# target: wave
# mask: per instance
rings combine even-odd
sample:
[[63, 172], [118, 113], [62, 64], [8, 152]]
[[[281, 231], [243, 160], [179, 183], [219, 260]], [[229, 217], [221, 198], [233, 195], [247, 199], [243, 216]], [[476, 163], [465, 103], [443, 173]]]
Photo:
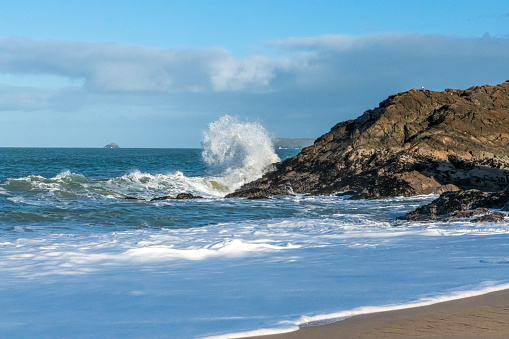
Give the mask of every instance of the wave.
[[60, 200], [81, 198], [98, 199], [112, 198], [117, 199], [123, 199], [127, 197], [135, 197], [142, 200], [149, 200], [155, 197], [168, 196], [174, 196], [180, 193], [190, 193], [213, 197], [222, 196], [229, 192], [228, 188], [218, 182], [222, 178], [186, 177], [183, 173], [178, 171], [170, 174], [156, 174], [144, 173], [136, 170], [122, 176], [109, 179], [99, 179], [89, 178], [79, 174], [65, 171], [54, 177], [48, 178], [36, 175], [19, 178], [11, 178], [2, 184], [0, 194], [10, 196], [6, 199], [16, 202], [42, 201], [44, 199], [51, 198]]
[[216, 175], [210, 178], [209, 182], [216, 182], [225, 194], [235, 190], [245, 183], [258, 179], [265, 172], [270, 169], [270, 165], [281, 160], [275, 153], [273, 143], [266, 130], [259, 123], [242, 122], [235, 118], [225, 115], [218, 120], [209, 124], [208, 130], [204, 132], [202, 144], [203, 149], [202, 156], [210, 171]]
[[181, 171], [168, 174], [156, 174], [144, 173], [136, 170], [122, 176], [104, 180], [89, 178], [79, 174], [65, 171], [54, 177], [48, 178], [36, 175], [19, 178], [10, 178], [4, 183], [0, 185], [0, 194], [9, 196], [9, 200], [17, 202], [26, 201], [31, 197], [37, 200], [43, 198], [70, 199], [81, 198], [102, 199], [106, 198], [123, 199], [127, 197], [135, 197], [142, 200], [147, 200], [163, 196], [175, 196], [180, 193], [189, 193], [211, 198], [222, 197], [241, 186], [244, 182], [248, 181], [253, 177], [239, 169], [223, 176], [186, 177]]
[[295, 324], [299, 326], [313, 326], [331, 323], [345, 319], [354, 316], [373, 313], [392, 311], [427, 306], [439, 303], [467, 298], [482, 295], [493, 292], [504, 290], [509, 288], [509, 284], [496, 282], [486, 281], [477, 288], [473, 289], [461, 290], [450, 292], [446, 294], [440, 294], [430, 297], [422, 298], [413, 302], [402, 304], [379, 306], [364, 306], [340, 312], [329, 314], [310, 316], [302, 316]]
[[271, 335], [295, 332], [301, 327], [320, 326], [340, 321], [355, 316], [376, 313], [400, 310], [428, 306], [439, 303], [458, 300], [504, 290], [509, 288], [509, 283], [499, 284], [488, 281], [482, 284], [479, 288], [475, 289], [451, 292], [447, 294], [438, 295], [434, 297], [424, 298], [405, 304], [378, 306], [363, 306], [349, 310], [328, 314], [312, 316], [303, 316], [296, 322], [284, 321], [280, 322], [281, 327], [263, 329], [212, 336], [203, 337], [200, 339], [227, 339], [255, 337], [265, 335]]
[[[80, 275], [103, 271], [116, 267], [127, 265], [154, 265], [162, 262], [179, 261], [200, 261], [231, 258], [253, 257], [300, 249], [301, 246], [284, 241], [265, 239], [252, 240], [226, 237], [221, 233], [210, 238], [195, 239], [193, 231], [185, 230], [167, 230], [159, 232], [140, 230], [120, 232], [113, 232], [100, 235], [95, 234], [87, 235], [74, 235], [70, 237], [63, 234], [53, 234], [43, 238], [32, 239], [28, 238], [20, 238], [12, 241], [0, 242], [0, 247], [3, 251], [0, 262], [0, 269], [18, 276], [31, 278], [60, 275]], [[25, 232], [28, 231], [19, 227], [14, 231]]]
[[[20, 178], [11, 178], [1, 185], [3, 190], [0, 194], [9, 195], [14, 195], [15, 197], [8, 200], [14, 201], [30, 199], [30, 197], [41, 198], [41, 197], [74, 198], [81, 196], [97, 197], [98, 196], [119, 196], [116, 192], [107, 190], [107, 188], [102, 186], [99, 182], [79, 174], [73, 173], [69, 171], [64, 171], [56, 176], [49, 178], [37, 175], [32, 175]], [[18, 197], [19, 194], [23, 197]]]
[[[208, 130], [204, 132], [202, 144], [203, 148], [202, 155], [203, 161], [207, 166], [207, 170], [204, 176], [189, 177], [178, 171], [172, 173], [158, 174], [145, 173], [135, 170], [121, 176], [108, 179], [89, 178], [81, 174], [64, 171], [54, 177], [48, 178], [37, 175], [31, 175], [26, 177], [11, 179], [0, 185], [0, 194], [11, 195], [10, 200], [17, 202], [27, 199], [25, 195], [40, 197], [74, 198], [85, 197], [96, 199], [101, 198], [123, 198], [127, 196], [148, 200], [157, 197], [187, 193], [208, 197], [222, 197], [234, 191], [244, 184], [262, 176], [264, 172], [270, 169], [270, 165], [280, 160], [274, 150], [272, 142], [267, 132], [260, 124], [240, 121], [227, 115], [209, 124]], [[22, 195], [23, 199], [17, 196]]]

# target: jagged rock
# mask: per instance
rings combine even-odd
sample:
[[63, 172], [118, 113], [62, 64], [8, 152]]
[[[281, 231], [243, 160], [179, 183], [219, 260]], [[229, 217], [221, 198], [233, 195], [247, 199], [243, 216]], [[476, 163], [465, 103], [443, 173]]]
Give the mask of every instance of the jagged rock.
[[144, 199], [135, 197], [129, 196], [125, 196], [124, 199], [127, 200], [146, 200]]
[[470, 218], [474, 216], [479, 216], [479, 215], [483, 216], [489, 214], [490, 210], [486, 208], [476, 208], [474, 209], [458, 211], [457, 211], [451, 214], [451, 216], [444, 219], [444, 221], [456, 221], [462, 219]]
[[198, 196], [194, 196], [193, 194], [187, 193], [180, 193], [174, 198], [170, 196], [157, 197], [150, 200], [151, 201], [158, 201], [163, 200], [178, 199], [182, 200], [185, 199], [200, 199], [204, 197]]
[[159, 197], [153, 198], [149, 201], [154, 201], [167, 200], [174, 199], [173, 197], [169, 196], [162, 196], [164, 197]]
[[267, 196], [250, 196], [252, 197], [248, 197], [247, 199], [252, 200], [258, 200], [269, 199], [269, 197]]
[[179, 193], [176, 197], [175, 199], [199, 199], [204, 197], [199, 196], [195, 196], [189, 193]]
[[354, 190], [353, 199], [365, 198], [369, 199], [426, 194], [434, 194], [461, 189], [478, 189], [484, 191], [496, 191], [509, 188], [509, 81], [499, 85], [475, 87], [464, 90], [448, 89], [442, 92], [414, 89], [391, 96], [374, 109], [367, 111], [357, 119], [339, 123], [296, 156], [276, 165], [275, 170], [267, 173], [261, 178], [245, 185], [226, 197], [257, 197], [298, 193], [308, 193], [316, 195], [327, 195], [342, 191]]
[[487, 214], [476, 218], [470, 221], [471, 222], [475, 223], [478, 222], [504, 222], [505, 220], [505, 215], [504, 213], [496, 212], [492, 212], [494, 213]]
[[[466, 218], [478, 215], [483, 216], [474, 220], [484, 221], [484, 216], [499, 213], [504, 216], [504, 213], [490, 211], [487, 209], [502, 209], [509, 201], [509, 190], [492, 193], [482, 192], [478, 190], [466, 190], [468, 191], [447, 192], [443, 193], [435, 200], [428, 204], [420, 207], [413, 211], [408, 213], [404, 216], [396, 218], [401, 220], [416, 221], [438, 220], [443, 221], [453, 221], [462, 218]], [[501, 217], [496, 215], [489, 218], [494, 219]]]

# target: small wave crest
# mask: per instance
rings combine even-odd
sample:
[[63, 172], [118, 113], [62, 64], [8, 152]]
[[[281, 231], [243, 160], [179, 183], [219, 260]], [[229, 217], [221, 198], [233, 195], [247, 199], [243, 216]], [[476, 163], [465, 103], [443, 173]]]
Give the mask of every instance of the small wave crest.
[[[262, 256], [269, 256], [273, 253], [299, 249], [299, 245], [270, 239], [258, 240], [250, 240], [226, 237], [221, 233], [211, 238], [202, 237], [195, 239], [189, 236], [189, 230], [168, 230], [155, 233], [151, 231], [142, 230], [86, 235], [76, 235], [70, 238], [62, 234], [54, 234], [45, 238], [32, 239], [26, 238], [21, 238], [11, 242], [0, 242], [3, 251], [0, 262], [0, 270], [31, 278], [54, 275], [78, 275], [101, 271], [108, 267], [128, 265], [148, 265], [163, 262], [188, 260], [195, 261]], [[18, 226], [14, 231], [19, 232], [28, 232], [28, 230]]]
[[[80, 174], [72, 173], [68, 170], [62, 172], [56, 176], [51, 178], [47, 178], [37, 175], [32, 175], [25, 177], [13, 179], [8, 179], [2, 188], [6, 194], [12, 194], [14, 193], [36, 195], [47, 194], [57, 195], [63, 197], [73, 197], [83, 195], [87, 195], [93, 191], [94, 189], [93, 181], [86, 177]], [[108, 192], [109, 194], [113, 194], [113, 192]]]
[[123, 198], [127, 196], [133, 196], [137, 198], [149, 200], [153, 198], [167, 195], [174, 196], [182, 192], [204, 195], [213, 195], [214, 187], [210, 181], [203, 177], [187, 177], [180, 171], [168, 174], [153, 174], [141, 172], [136, 170], [122, 176], [108, 179], [96, 179], [87, 177], [81, 174], [73, 173], [67, 170], [62, 172], [54, 177], [48, 178], [36, 175], [18, 178], [9, 178], [1, 187], [3, 195], [12, 196], [6, 199], [14, 202], [33, 203], [41, 204], [48, 198], [53, 198], [58, 200], [67, 199], [73, 199], [83, 197], [91, 199], [112, 198]]
[[197, 181], [185, 176], [182, 172], [178, 171], [170, 174], [155, 174], [145, 173], [138, 171], [134, 171], [120, 177], [110, 179], [103, 185], [109, 190], [114, 191], [124, 196], [132, 196], [149, 200], [155, 197], [171, 195], [176, 195], [183, 192], [192, 193], [201, 193], [200, 189], [193, 186], [199, 186], [200, 178]]
[[363, 306], [352, 309], [329, 314], [310, 316], [303, 316], [293, 324], [303, 327], [328, 324], [354, 316], [365, 314], [384, 312], [427, 306], [443, 302], [451, 301], [485, 294], [503, 290], [509, 288], [509, 284], [505, 283], [494, 282], [486, 281], [478, 287], [474, 289], [466, 290], [453, 291], [448, 294], [439, 294], [435, 296], [422, 298], [418, 300], [404, 304], [399, 304], [379, 306]]

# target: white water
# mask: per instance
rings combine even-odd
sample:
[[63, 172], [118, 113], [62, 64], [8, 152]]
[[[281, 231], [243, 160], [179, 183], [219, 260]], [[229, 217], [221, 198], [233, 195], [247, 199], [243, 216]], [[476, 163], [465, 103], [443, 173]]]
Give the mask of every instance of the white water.
[[[396, 217], [432, 200], [433, 196], [367, 201], [351, 201], [338, 197], [309, 197], [298, 195], [264, 200], [226, 199], [221, 198], [244, 182], [261, 176], [276, 159], [266, 132], [257, 124], [239, 122], [227, 116], [210, 125], [204, 136], [204, 159], [211, 172], [184, 176], [184, 170], [196, 173], [197, 159], [188, 160], [184, 151], [168, 152], [188, 167], [182, 170], [154, 171], [138, 170], [130, 163], [123, 165], [128, 169], [119, 173], [116, 167], [124, 162], [121, 156], [129, 155], [138, 162], [153, 163], [163, 151], [153, 150], [146, 158], [143, 150], [116, 150], [121, 153], [47, 151], [53, 154], [64, 154], [56, 166], [60, 172], [41, 175], [39, 167], [35, 167], [0, 183], [0, 338], [170, 338], [231, 337], [290, 331], [307, 322], [326, 322], [355, 314], [427, 304], [508, 287], [509, 281], [509, 227], [507, 223], [473, 224], [467, 221], [450, 223], [417, 223], [395, 222]], [[125, 195], [148, 199], [184, 192], [202, 195], [206, 199], [154, 201], [124, 200]], [[86, 170], [102, 159], [103, 164], [86, 176], [76, 169], [69, 171], [65, 159], [74, 154]], [[23, 153], [12, 160], [12, 174], [27, 157]], [[35, 159], [48, 157], [37, 149], [27, 153]]]
[[270, 165], [281, 160], [276, 154], [271, 140], [266, 130], [259, 123], [242, 122], [230, 116], [227, 115], [222, 117], [217, 121], [210, 123], [208, 130], [204, 132], [202, 144], [203, 150], [202, 156], [205, 162], [213, 172], [221, 175], [210, 180], [214, 181], [220, 184], [219, 186], [225, 187], [225, 193], [230, 193], [237, 189], [245, 183], [252, 181], [261, 177], [264, 172], [270, 169]]
[[391, 311], [432, 305], [438, 303], [450, 301], [477, 296], [492, 292], [509, 289], [509, 284], [496, 285], [492, 286], [488, 282], [487, 287], [467, 291], [455, 292], [447, 295], [443, 295], [435, 297], [421, 299], [417, 301], [405, 304], [380, 306], [364, 306], [345, 311], [329, 314], [313, 316], [304, 316], [293, 324], [290, 323], [288, 328], [279, 328], [261, 329], [236, 333], [230, 333], [225, 335], [221, 335], [205, 337], [202, 339], [231, 339], [269, 335], [293, 332], [298, 330], [300, 326], [305, 326], [309, 327], [323, 325], [343, 320], [347, 318], [359, 315], [374, 313]]
[[[207, 197], [222, 197], [234, 191], [246, 183], [260, 178], [270, 167], [274, 163], [280, 161], [274, 150], [273, 144], [266, 130], [258, 123], [242, 122], [227, 115], [222, 117], [217, 121], [210, 123], [208, 130], [204, 132], [202, 144], [203, 148], [202, 157], [209, 170], [209, 175], [199, 176], [186, 176], [180, 171], [156, 174], [146, 173], [135, 170], [127, 174], [104, 181], [92, 180], [78, 173], [73, 173], [67, 170], [51, 178], [35, 175], [7, 180], [6, 187], [14, 190], [29, 191], [36, 195], [35, 200], [39, 200], [45, 195], [84, 196], [95, 199], [103, 197], [114, 198], [120, 198], [128, 196], [149, 200], [155, 197], [171, 195], [172, 196], [185, 192]], [[24, 199], [19, 197], [12, 197], [9, 199]]]
[[[346, 201], [336, 197], [286, 197], [267, 201], [249, 201], [241, 199], [178, 202], [178, 206], [167, 202], [155, 204], [154, 208], [166, 207], [169, 212], [184, 205], [205, 210], [207, 206], [221, 212], [221, 204], [229, 204], [249, 215], [249, 208], [266, 214], [270, 209], [300, 208], [302, 216], [219, 223], [200, 227], [172, 229], [145, 229], [117, 232], [73, 234], [56, 233], [33, 237], [29, 229], [19, 228], [0, 242], [0, 296], [3, 306], [0, 328], [5, 337], [93, 337], [159, 337], [188, 338], [212, 336], [227, 338], [243, 335], [290, 331], [302, 323], [327, 321], [362, 313], [427, 304], [507, 287], [509, 272], [509, 228], [506, 223], [491, 224], [451, 223], [393, 223], [392, 215], [426, 201], [432, 197], [401, 198], [378, 201]], [[14, 322], [22, 316], [27, 322]]]

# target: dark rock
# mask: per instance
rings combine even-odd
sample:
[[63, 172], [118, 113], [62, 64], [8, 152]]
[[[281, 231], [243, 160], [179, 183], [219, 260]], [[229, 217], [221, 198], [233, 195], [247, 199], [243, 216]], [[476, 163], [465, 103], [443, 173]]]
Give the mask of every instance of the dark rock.
[[173, 199], [175, 199], [170, 196], [164, 196], [162, 197], [157, 197], [150, 200], [151, 201], [169, 200]]
[[155, 201], [168, 200], [177, 199], [181, 200], [186, 199], [200, 199], [204, 197], [198, 196], [194, 196], [193, 194], [187, 193], [180, 193], [175, 197], [167, 196], [157, 197], [150, 200], [151, 201]]
[[204, 197], [199, 196], [195, 196], [189, 193], [179, 193], [176, 197], [175, 199], [200, 199]]
[[462, 219], [470, 218], [474, 216], [482, 215], [486, 215], [490, 213], [489, 209], [485, 208], [475, 208], [477, 209], [466, 210], [454, 212], [451, 216], [444, 219], [444, 221], [456, 221]]
[[269, 199], [269, 197], [267, 196], [251, 196], [247, 198], [250, 200], [256, 200]]
[[144, 199], [135, 197], [129, 196], [125, 196], [124, 199], [127, 200], [146, 200]]
[[487, 214], [476, 218], [470, 221], [474, 223], [479, 222], [504, 222], [505, 220], [505, 214], [500, 212], [492, 212], [494, 213]]
[[316, 195], [327, 195], [350, 190], [356, 191], [352, 198], [357, 199], [362, 198], [369, 199], [426, 194], [438, 194], [448, 191], [475, 189], [486, 191], [498, 191], [509, 187], [509, 81], [496, 86], [473, 87], [466, 90], [447, 90], [440, 92], [414, 89], [391, 96], [374, 109], [367, 111], [357, 119], [339, 123], [296, 156], [276, 165], [274, 170], [265, 174], [262, 178], [247, 184], [226, 197], [247, 197], [281, 195], [296, 193], [308, 193]]
[[509, 190], [491, 193], [483, 192], [476, 190], [466, 190], [468, 191], [446, 192], [440, 195], [441, 196], [428, 204], [420, 207], [413, 211], [408, 213], [404, 216], [396, 218], [401, 220], [418, 221], [439, 220], [446, 221], [450, 221], [482, 214], [487, 215], [494, 214], [487, 209], [500, 209], [506, 205], [509, 201]]

